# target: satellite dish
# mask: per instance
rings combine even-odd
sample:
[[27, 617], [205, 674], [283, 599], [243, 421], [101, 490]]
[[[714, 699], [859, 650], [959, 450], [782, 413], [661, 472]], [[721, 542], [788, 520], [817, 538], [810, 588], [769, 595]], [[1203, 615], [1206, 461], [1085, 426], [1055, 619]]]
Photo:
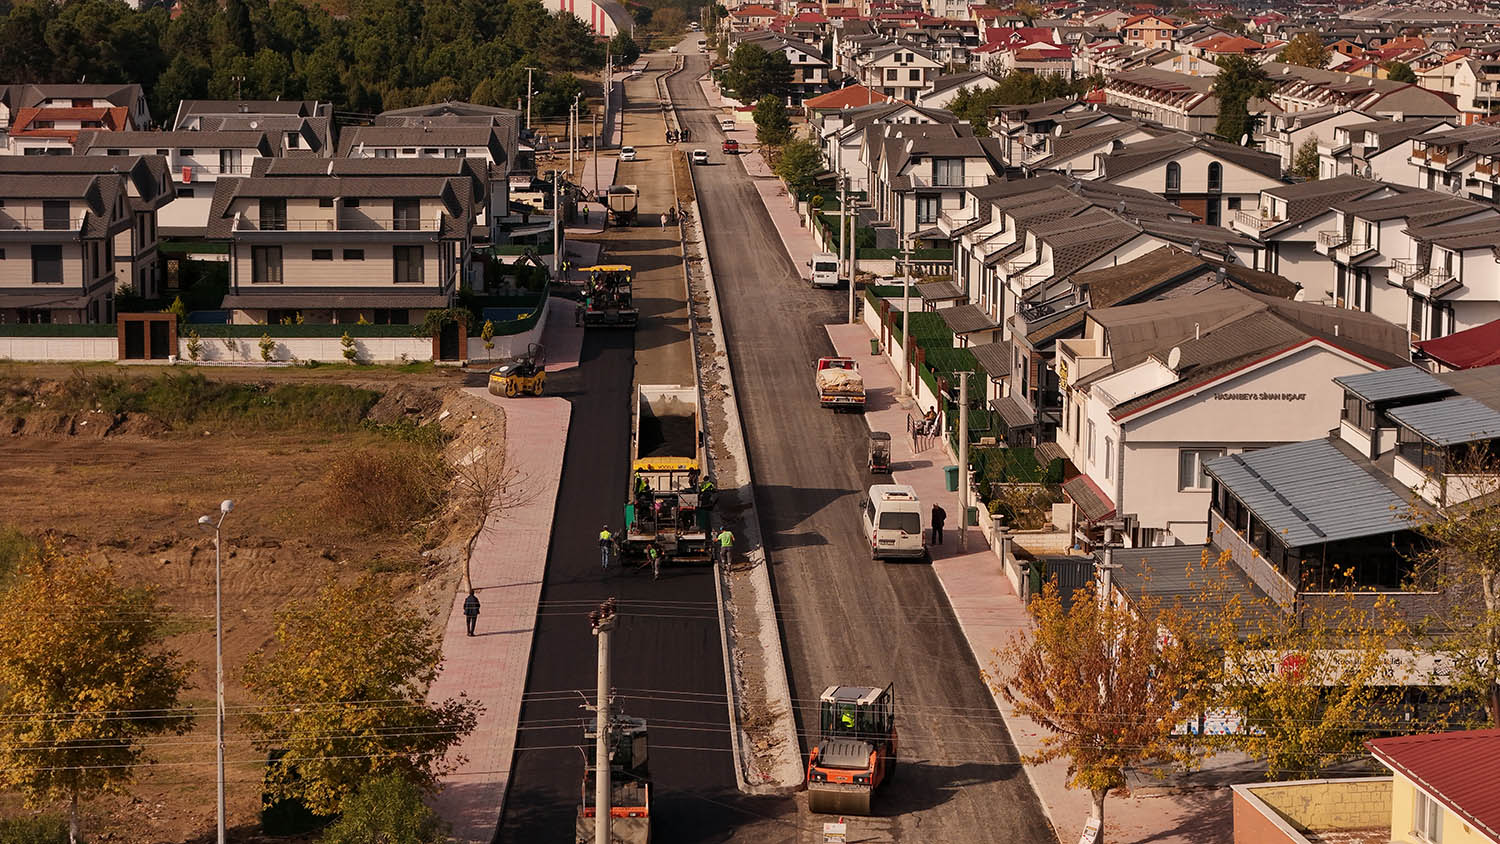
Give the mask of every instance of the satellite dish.
[[250, 121], [249, 125], [251, 129], [258, 129], [258, 121]]
[[1175, 346], [1169, 351], [1166, 363], [1167, 367], [1175, 372], [1179, 367], [1181, 360], [1181, 351], [1180, 347]]
[[1366, 164], [1363, 170], [1363, 174], [1365, 178], [1373, 178], [1373, 171], [1371, 165]]
[[1240, 137], [1239, 144], [1242, 146], [1249, 146], [1250, 136], [1247, 132]]

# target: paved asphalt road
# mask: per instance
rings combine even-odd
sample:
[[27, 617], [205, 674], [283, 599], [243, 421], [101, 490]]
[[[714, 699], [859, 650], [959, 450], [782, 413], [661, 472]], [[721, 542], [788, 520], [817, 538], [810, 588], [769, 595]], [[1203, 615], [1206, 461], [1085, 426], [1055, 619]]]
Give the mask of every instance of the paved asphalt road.
[[[741, 163], [713, 151], [713, 164], [696, 168], [700, 203], [725, 321], [730, 358], [737, 382], [763, 527], [770, 553], [792, 689], [805, 751], [816, 728], [816, 699], [827, 684], [895, 684], [902, 757], [901, 775], [876, 801], [877, 817], [852, 821], [849, 840], [925, 842], [1051, 842], [1055, 840], [934, 573], [925, 566], [873, 563], [857, 519], [858, 492], [871, 481], [864, 470], [868, 429], [857, 415], [834, 415], [813, 401], [811, 362], [833, 351], [823, 326], [846, 318], [847, 291], [815, 291], [800, 281]], [[712, 149], [721, 136], [695, 78], [703, 72], [705, 57], [692, 53], [687, 70], [671, 79], [671, 94], [686, 125]], [[799, 797], [799, 841], [815, 841], [813, 820]]]
[[[586, 335], [578, 368], [549, 377], [548, 391], [572, 402], [572, 419], [519, 730], [512, 777], [498, 840], [518, 844], [571, 843], [582, 772], [583, 703], [594, 698], [596, 645], [586, 615], [608, 596], [620, 600], [620, 620], [613, 641], [613, 682], [621, 711], [649, 720], [654, 791], [653, 842], [777, 841], [789, 839], [786, 825], [773, 819], [792, 811], [791, 801], [747, 798], [736, 790], [731, 760], [721, 645], [712, 578], [705, 568], [666, 569], [656, 583], [647, 571], [600, 571], [597, 538], [601, 523], [619, 530], [628, 475], [630, 410], [636, 355], [651, 363], [641, 377], [691, 379], [691, 363], [684, 374], [669, 364], [691, 350], [663, 348], [687, 343], [682, 330], [671, 325], [673, 309], [664, 282], [643, 306], [642, 331], [592, 331]], [[642, 228], [611, 231], [615, 257], [637, 261], [668, 278], [660, 253], [669, 230]], [[642, 146], [651, 131], [660, 144], [659, 112], [652, 92], [647, 103], [627, 109], [626, 142]], [[669, 202], [670, 184], [647, 174], [643, 163], [638, 174], [644, 192], [643, 207], [655, 210]], [[648, 78], [629, 87], [631, 97], [653, 90]], [[664, 163], [665, 154], [646, 153]]]

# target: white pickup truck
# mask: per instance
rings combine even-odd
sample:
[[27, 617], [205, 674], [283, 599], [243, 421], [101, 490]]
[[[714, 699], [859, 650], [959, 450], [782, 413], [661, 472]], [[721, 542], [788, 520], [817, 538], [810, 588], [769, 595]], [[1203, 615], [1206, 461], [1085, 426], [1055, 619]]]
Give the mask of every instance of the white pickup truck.
[[921, 504], [912, 486], [896, 484], [880, 484], [869, 487], [868, 498], [861, 501], [862, 524], [871, 548], [872, 559], [907, 558], [924, 559], [927, 552], [923, 542], [921, 518]]
[[865, 386], [856, 361], [849, 357], [822, 357], [817, 361], [815, 383], [821, 406], [826, 408], [863, 411], [866, 403]]

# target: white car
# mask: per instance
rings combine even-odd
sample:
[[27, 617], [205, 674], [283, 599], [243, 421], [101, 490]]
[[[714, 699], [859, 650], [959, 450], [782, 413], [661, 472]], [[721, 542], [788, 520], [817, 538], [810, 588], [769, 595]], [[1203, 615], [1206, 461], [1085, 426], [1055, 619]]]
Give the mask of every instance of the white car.
[[669, 52], [674, 54], [678, 52], [678, 47], [674, 45], [669, 48]]
[[696, 149], [691, 152], [691, 162], [695, 165], [707, 165], [709, 160], [707, 151], [703, 149]]
[[732, 117], [724, 116], [719, 118], [719, 124], [721, 131], [728, 132], [736, 129], [736, 120]]
[[621, 148], [619, 159], [626, 162], [631, 162], [636, 160], [637, 152], [635, 148], [631, 146], [625, 146]]

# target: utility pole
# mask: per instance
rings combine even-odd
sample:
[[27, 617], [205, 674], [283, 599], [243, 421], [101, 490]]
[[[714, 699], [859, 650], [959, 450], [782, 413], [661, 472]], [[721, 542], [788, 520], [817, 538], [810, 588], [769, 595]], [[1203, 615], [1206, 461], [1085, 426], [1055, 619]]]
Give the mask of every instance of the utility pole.
[[562, 248], [561, 248], [562, 228], [560, 224], [561, 209], [560, 200], [560, 189], [561, 173], [555, 166], [552, 172], [553, 180], [553, 229], [554, 247], [553, 251], [554, 263], [554, 280], [564, 280], [561, 263]]
[[903, 398], [910, 396], [910, 389], [908, 379], [908, 362], [911, 356], [908, 346], [909, 338], [910, 292], [911, 287], [909, 240], [903, 240], [903, 249], [904, 280], [903, 291], [902, 341], [903, 357], [901, 372], [901, 394]]
[[[848, 301], [848, 323], [852, 325], [857, 322], [856, 313], [856, 282], [852, 258], [854, 254], [853, 243], [855, 231], [855, 226], [850, 224], [847, 236], [841, 238], [841, 247], [843, 242], [847, 242], [851, 259], [849, 264]], [[849, 223], [848, 206], [848, 178], [847, 173], [840, 173], [841, 201], [841, 220]]]
[[964, 371], [956, 373], [959, 378], [959, 408], [958, 441], [960, 524], [958, 535], [958, 547], [960, 552], [967, 551], [967, 527], [970, 486], [970, 474], [968, 454], [968, 376], [972, 373]]
[[595, 762], [595, 844], [612, 844], [611, 831], [610, 704], [610, 637], [615, 625], [615, 601], [611, 597], [589, 616], [593, 632], [598, 642], [598, 651]]
[[531, 113], [531, 109], [533, 89], [532, 75], [536, 67], [526, 66], [527, 76], [526, 113], [526, 127], [528, 131], [532, 128]]
[[234, 506], [234, 501], [226, 499], [221, 502], [218, 520], [206, 515], [198, 519], [199, 526], [213, 531], [215, 552], [215, 636], [216, 658], [216, 764], [217, 798], [216, 808], [217, 844], [226, 844], [226, 793], [224, 725], [225, 717], [224, 677], [222, 651], [222, 524]]
[[[597, 111], [593, 116], [592, 146], [593, 168], [593, 193], [597, 197], [599, 190], [599, 185], [598, 181], [599, 175], [598, 159], [599, 139], [599, 117]], [[607, 96], [606, 98], [606, 108], [607, 106]]]

